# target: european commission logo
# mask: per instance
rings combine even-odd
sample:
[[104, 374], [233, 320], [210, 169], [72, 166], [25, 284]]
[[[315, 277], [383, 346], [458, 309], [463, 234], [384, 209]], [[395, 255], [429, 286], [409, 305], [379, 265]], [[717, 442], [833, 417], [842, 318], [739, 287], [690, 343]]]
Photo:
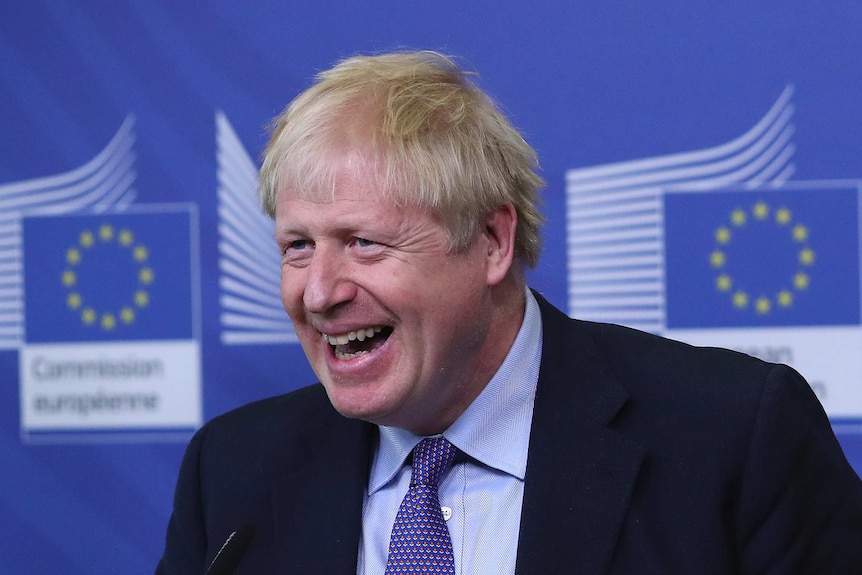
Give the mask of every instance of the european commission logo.
[[22, 219], [24, 306], [24, 339], [19, 356], [22, 434], [28, 438], [129, 436], [134, 435], [184, 436], [202, 422], [198, 285], [197, 214], [194, 206], [183, 204], [151, 206], [130, 206], [122, 211], [98, 210], [94, 212], [28, 216]]
[[858, 193], [855, 188], [823, 189], [771, 190], [759, 193], [738, 190], [664, 194], [667, 313], [667, 329], [780, 326], [821, 326], [858, 325], [860, 320], [859, 256]]
[[700, 345], [728, 347], [771, 361], [790, 364], [805, 375], [834, 421], [862, 418], [862, 315], [860, 311], [860, 181], [793, 182], [794, 162], [792, 87], [788, 86], [758, 123], [735, 139], [711, 148], [571, 170], [567, 173], [567, 247], [569, 315], [580, 319], [617, 323]]

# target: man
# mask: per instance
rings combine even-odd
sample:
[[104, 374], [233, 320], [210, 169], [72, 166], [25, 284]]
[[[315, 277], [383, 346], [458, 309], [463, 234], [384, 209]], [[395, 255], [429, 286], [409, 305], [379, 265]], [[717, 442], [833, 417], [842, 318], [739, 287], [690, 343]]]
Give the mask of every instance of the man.
[[[181, 470], [160, 573], [203, 573], [234, 529], [250, 523], [256, 532], [239, 564], [239, 573], [401, 573], [410, 561], [412, 512], [424, 517], [435, 533], [421, 535], [439, 572], [466, 574], [550, 573], [862, 573], [862, 484], [846, 461], [821, 408], [805, 381], [791, 369], [725, 350], [700, 349], [625, 328], [571, 320], [525, 286], [524, 269], [539, 257], [538, 178], [534, 153], [508, 121], [451, 60], [430, 52], [350, 58], [324, 73], [277, 118], [261, 171], [261, 203], [274, 220], [282, 261], [282, 299], [320, 384], [249, 405], [211, 421], [192, 439]], [[446, 454], [432, 464], [434, 481], [419, 480], [429, 450]]]

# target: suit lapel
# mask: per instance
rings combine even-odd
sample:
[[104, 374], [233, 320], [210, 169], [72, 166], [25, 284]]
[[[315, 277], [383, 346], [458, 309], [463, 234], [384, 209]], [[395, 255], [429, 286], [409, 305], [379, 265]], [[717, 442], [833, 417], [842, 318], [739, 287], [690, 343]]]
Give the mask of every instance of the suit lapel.
[[368, 476], [371, 454], [376, 435], [376, 427], [366, 423], [341, 417], [332, 411], [316, 426], [309, 426], [304, 433], [304, 455], [295, 459], [277, 475], [273, 488], [273, 516], [275, 536], [275, 573], [352, 573], [356, 571], [364, 493], [367, 488]]
[[597, 347], [575, 324], [537, 295], [542, 310], [543, 330], [543, 353], [531, 432], [516, 570], [517, 574], [555, 572], [597, 574], [607, 572], [643, 455], [641, 447], [607, 427], [627, 399], [627, 392], [611, 377]]

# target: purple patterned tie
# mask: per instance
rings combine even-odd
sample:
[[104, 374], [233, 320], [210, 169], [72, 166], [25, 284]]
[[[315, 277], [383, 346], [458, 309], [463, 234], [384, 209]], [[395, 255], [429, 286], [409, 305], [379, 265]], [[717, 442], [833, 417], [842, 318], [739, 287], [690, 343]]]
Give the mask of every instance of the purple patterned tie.
[[385, 575], [455, 574], [453, 549], [450, 535], [442, 514], [438, 496], [438, 483], [443, 474], [451, 467], [457, 449], [443, 437], [425, 438], [413, 449], [413, 466], [410, 487], [398, 511], [391, 536]]

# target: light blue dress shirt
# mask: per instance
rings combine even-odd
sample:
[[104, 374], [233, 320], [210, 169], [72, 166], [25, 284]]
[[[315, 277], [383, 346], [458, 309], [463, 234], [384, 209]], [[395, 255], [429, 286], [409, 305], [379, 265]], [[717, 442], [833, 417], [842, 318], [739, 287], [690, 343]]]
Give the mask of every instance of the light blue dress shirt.
[[[527, 290], [524, 320], [514, 343], [503, 363], [486, 387], [468, 408], [442, 435], [473, 460], [456, 463], [441, 480], [439, 490], [444, 517], [451, 512], [447, 525], [452, 538], [456, 573], [462, 575], [501, 575], [514, 573], [523, 496], [529, 437], [541, 357], [542, 331], [538, 305], [531, 291]], [[404, 463], [421, 437], [403, 429], [380, 426], [380, 441], [373, 459], [367, 494], [364, 502], [357, 571], [358, 575], [382, 575], [385, 571], [390, 534], [400, 504], [409, 487], [411, 468]]]

